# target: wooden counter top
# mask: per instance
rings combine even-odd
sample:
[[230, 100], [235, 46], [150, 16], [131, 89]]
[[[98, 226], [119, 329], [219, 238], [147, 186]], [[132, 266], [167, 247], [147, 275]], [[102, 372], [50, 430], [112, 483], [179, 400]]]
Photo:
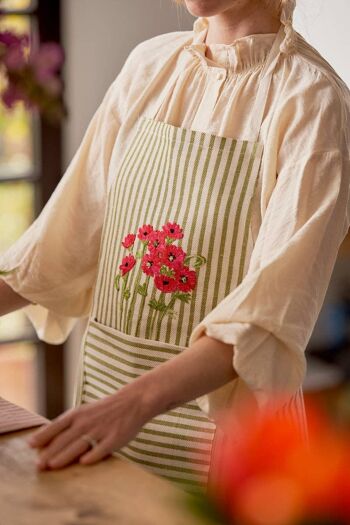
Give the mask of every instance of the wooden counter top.
[[161, 525], [198, 525], [202, 522], [187, 512], [183, 504], [184, 492], [166, 479], [156, 476], [135, 464], [123, 459], [110, 456], [101, 462], [88, 466], [73, 464], [63, 469], [50, 471], [37, 471], [35, 464], [37, 452], [26, 444], [25, 438], [36, 429], [30, 429], [0, 435], [0, 525]]

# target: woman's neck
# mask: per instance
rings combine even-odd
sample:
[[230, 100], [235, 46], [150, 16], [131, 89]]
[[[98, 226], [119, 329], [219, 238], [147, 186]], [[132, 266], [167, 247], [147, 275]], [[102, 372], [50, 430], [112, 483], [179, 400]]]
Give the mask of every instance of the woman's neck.
[[232, 7], [218, 14], [207, 17], [209, 24], [206, 36], [205, 43], [209, 45], [213, 43], [224, 44], [229, 44], [237, 39], [251, 34], [266, 33], [277, 33], [281, 24], [280, 20], [273, 15], [264, 5], [260, 0], [258, 3], [248, 2], [244, 7], [240, 6], [239, 8]]

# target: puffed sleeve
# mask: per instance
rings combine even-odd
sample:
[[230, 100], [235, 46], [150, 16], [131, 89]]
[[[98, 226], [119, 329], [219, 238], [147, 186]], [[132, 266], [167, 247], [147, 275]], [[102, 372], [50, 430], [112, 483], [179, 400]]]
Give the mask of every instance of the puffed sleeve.
[[283, 101], [271, 127], [271, 133], [278, 137], [276, 160], [277, 177], [256, 238], [247, 273], [241, 283], [196, 325], [190, 336], [190, 346], [204, 334], [233, 346], [233, 367], [239, 377], [222, 387], [196, 399], [197, 403], [207, 414], [215, 419], [215, 413], [224, 403], [233, 398], [239, 381], [243, 383], [261, 408], [275, 399], [289, 399], [302, 385], [306, 370], [305, 350], [318, 317], [337, 257], [338, 250], [348, 231], [350, 223], [349, 196], [350, 177], [349, 146], [349, 93], [345, 90], [343, 100], [339, 95], [338, 89], [320, 73], [309, 87], [304, 87], [302, 92], [292, 89], [282, 97]]
[[121, 123], [130, 78], [131, 52], [119, 74], [110, 86], [92, 118], [79, 147], [54, 192], [38, 217], [24, 233], [10, 248], [0, 255], [0, 277], [16, 292], [33, 303], [22, 309], [34, 326], [39, 338], [50, 343], [58, 344], [66, 340], [78, 318], [88, 315], [92, 301], [92, 290], [96, 277], [99, 247], [107, 196], [108, 174], [113, 148]]

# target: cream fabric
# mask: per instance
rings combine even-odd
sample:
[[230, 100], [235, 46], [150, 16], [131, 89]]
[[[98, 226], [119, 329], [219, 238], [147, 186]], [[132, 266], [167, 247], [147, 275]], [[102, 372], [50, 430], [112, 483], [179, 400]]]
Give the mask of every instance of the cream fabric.
[[[349, 144], [350, 91], [325, 59], [296, 32], [296, 51], [282, 56], [273, 78], [260, 138], [265, 147], [258, 196], [254, 204], [252, 233], [255, 244], [248, 272], [242, 283], [212, 310], [192, 331], [190, 345], [205, 333], [234, 346], [233, 367], [252, 391], [263, 396], [282, 388], [294, 393], [302, 382], [305, 374], [305, 349], [321, 308], [340, 245], [350, 225], [349, 183], [350, 179]], [[0, 270], [18, 268], [3, 278], [15, 291], [38, 305], [27, 306], [24, 310], [33, 323], [40, 338], [52, 343], [60, 343], [66, 339], [78, 318], [89, 314], [97, 270], [100, 240], [108, 189], [135, 130], [138, 116], [151, 113], [160, 96], [165, 100], [157, 118], [172, 124], [241, 139], [254, 140], [249, 135], [253, 104], [263, 63], [276, 34], [256, 34], [237, 39], [231, 44], [204, 44], [209, 19], [197, 18], [192, 31], [178, 31], [157, 36], [141, 43], [133, 49], [92, 119], [79, 148], [50, 200], [39, 217], [17, 242], [0, 256]], [[177, 58], [186, 52], [186, 67], [179, 71], [174, 84], [169, 79], [177, 67]], [[219, 404], [226, 391], [224, 386], [212, 401]], [[211, 395], [206, 408], [210, 412]]]

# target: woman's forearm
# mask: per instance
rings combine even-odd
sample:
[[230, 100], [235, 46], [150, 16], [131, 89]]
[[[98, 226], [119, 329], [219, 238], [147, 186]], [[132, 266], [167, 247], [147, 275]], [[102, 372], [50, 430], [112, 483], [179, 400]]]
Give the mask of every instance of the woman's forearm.
[[[163, 413], [224, 385], [237, 376], [232, 366], [233, 352], [233, 345], [225, 344], [204, 334], [190, 347], [177, 356], [145, 373], [116, 392], [92, 403], [87, 403], [67, 411], [52, 422], [37, 431], [30, 439], [30, 445], [40, 449], [40, 458], [39, 469], [54, 468], [61, 468], [82, 455], [80, 461], [85, 464], [98, 461], [110, 453], [119, 449], [134, 439], [144, 424], [157, 415]], [[92, 450], [87, 451], [80, 435], [87, 434], [100, 441]]]
[[31, 303], [30, 302], [15, 292], [4, 280], [0, 278], [0, 316], [2, 316], [19, 309]]
[[190, 347], [177, 356], [165, 362], [144, 374], [128, 385], [130, 388], [139, 389], [144, 408], [150, 418], [174, 408], [222, 386], [235, 378], [237, 374], [233, 367], [233, 345], [227, 344], [203, 334], [203, 336]]

